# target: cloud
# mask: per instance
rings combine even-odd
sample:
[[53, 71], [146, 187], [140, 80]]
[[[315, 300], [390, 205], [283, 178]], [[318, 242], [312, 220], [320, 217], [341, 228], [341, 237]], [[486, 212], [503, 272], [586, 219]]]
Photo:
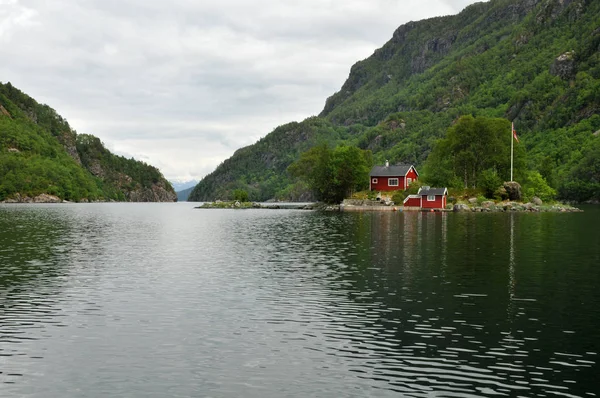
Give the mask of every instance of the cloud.
[[159, 167], [168, 178], [203, 177], [240, 147], [253, 143], [279, 125], [320, 113], [327, 97], [340, 89], [353, 63], [369, 56], [387, 41], [398, 26], [411, 20], [456, 13], [474, 1], [426, 0], [349, 0], [345, 1], [301, 0], [296, 2], [224, 0], [218, 2], [135, 0], [89, 0], [76, 2], [64, 0], [0, 0], [0, 81], [8, 81], [38, 100], [55, 108], [78, 132], [96, 134], [112, 149], [126, 153]]

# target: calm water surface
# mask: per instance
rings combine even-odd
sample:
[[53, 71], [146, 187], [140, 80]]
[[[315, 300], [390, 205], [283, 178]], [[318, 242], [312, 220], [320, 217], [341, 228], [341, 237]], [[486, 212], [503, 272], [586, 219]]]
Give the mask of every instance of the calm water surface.
[[594, 397], [600, 395], [600, 237], [600, 210], [591, 207], [581, 214], [442, 214], [422, 213], [327, 214], [290, 210], [194, 210], [189, 203], [167, 204], [0, 205], [0, 397], [386, 397]]

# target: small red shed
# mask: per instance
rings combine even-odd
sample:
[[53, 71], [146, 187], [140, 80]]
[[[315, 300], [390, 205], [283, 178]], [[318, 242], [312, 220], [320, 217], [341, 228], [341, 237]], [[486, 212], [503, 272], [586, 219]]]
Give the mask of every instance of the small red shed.
[[387, 161], [385, 166], [374, 166], [370, 173], [370, 191], [389, 191], [406, 190], [411, 183], [418, 180], [418, 174], [414, 166], [403, 164], [392, 166], [391, 167]]
[[421, 209], [444, 209], [446, 206], [448, 192], [447, 188], [432, 188], [425, 186], [419, 189], [418, 195], [421, 196]]
[[406, 197], [404, 201], [404, 206], [417, 209], [418, 208], [423, 210], [436, 209], [442, 209], [446, 208], [448, 191], [447, 188], [433, 188], [426, 186], [420, 188], [417, 194]]

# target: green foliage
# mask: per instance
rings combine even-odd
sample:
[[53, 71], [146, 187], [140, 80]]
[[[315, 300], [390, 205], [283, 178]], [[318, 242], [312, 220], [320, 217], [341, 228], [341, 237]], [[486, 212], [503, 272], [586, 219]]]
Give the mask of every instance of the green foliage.
[[372, 163], [371, 152], [361, 150], [355, 147], [340, 146], [332, 150], [326, 145], [319, 145], [303, 153], [298, 160], [287, 169], [293, 177], [303, 180], [314, 193], [317, 199], [329, 203], [339, 203], [345, 198], [351, 196], [354, 191], [365, 188], [368, 183], [369, 173]]
[[244, 202], [248, 202], [248, 198], [249, 198], [248, 192], [242, 189], [237, 189], [233, 191], [233, 198], [235, 201]]
[[399, 205], [403, 203], [405, 198], [409, 195], [404, 191], [400, 190], [399, 191], [395, 191], [391, 199], [395, 204]]
[[[502, 178], [497, 175], [503, 175], [507, 181], [510, 176], [510, 140], [512, 139], [510, 122], [504, 119], [482, 117], [462, 116], [448, 131], [446, 138], [438, 141], [428, 161], [427, 174], [435, 177], [438, 184], [444, 186], [449, 186], [454, 178], [461, 178], [465, 188], [486, 185], [485, 189], [490, 195], [497, 187], [496, 182]], [[522, 152], [516, 150], [515, 163], [521, 166]], [[496, 185], [490, 188], [489, 184]]]
[[486, 198], [495, 199], [502, 199], [497, 196], [498, 189], [503, 185], [503, 179], [500, 178], [495, 168], [491, 168], [483, 171], [480, 176], [480, 181], [479, 186], [483, 191]]
[[590, 146], [582, 157], [580, 161], [575, 164], [560, 187], [560, 196], [569, 200], [581, 202], [588, 201], [596, 201], [600, 200], [600, 138], [595, 137]]
[[549, 186], [546, 181], [538, 171], [532, 171], [527, 174], [526, 182], [523, 185], [523, 195], [526, 200], [531, 200], [535, 196], [539, 197], [543, 202], [551, 201], [555, 199], [557, 191]]
[[144, 163], [114, 155], [107, 151], [98, 138], [86, 134], [79, 135], [71, 129], [68, 123], [50, 107], [40, 104], [8, 83], [0, 84], [0, 201], [11, 198], [17, 195], [33, 197], [43, 193], [55, 195], [62, 199], [73, 201], [88, 200], [128, 200], [129, 191], [141, 188], [149, 188], [155, 184], [161, 183], [167, 190], [172, 189], [157, 169]]
[[[323, 143], [333, 146], [344, 144], [372, 151], [374, 162], [412, 163], [431, 186], [463, 187], [489, 184], [485, 170], [494, 169], [501, 180], [510, 180], [508, 145], [510, 128], [505, 120], [515, 121], [521, 143], [515, 145], [515, 181], [525, 182], [528, 170], [537, 170], [551, 188], [558, 189], [561, 197], [573, 200], [600, 200], [599, 184], [591, 180], [586, 170], [594, 167], [584, 161], [600, 126], [600, 33], [598, 29], [599, 1], [541, 2], [526, 6], [519, 0], [492, 0], [471, 5], [458, 15], [428, 19], [399, 28], [392, 39], [370, 57], [355, 64], [342, 88], [330, 97], [319, 117], [279, 127], [252, 146], [240, 150], [201, 182], [196, 191], [197, 199], [214, 198], [241, 187], [260, 196], [286, 194], [293, 183], [284, 170], [306, 150]], [[471, 115], [474, 120], [457, 128], [471, 140], [458, 145], [448, 130], [462, 115]], [[560, 75], [551, 71], [557, 57], [568, 52], [574, 67]], [[487, 120], [488, 129], [480, 130], [476, 121], [480, 118]], [[496, 127], [502, 131], [502, 141], [499, 145], [494, 134]], [[433, 150], [439, 140], [446, 142], [439, 149]]]

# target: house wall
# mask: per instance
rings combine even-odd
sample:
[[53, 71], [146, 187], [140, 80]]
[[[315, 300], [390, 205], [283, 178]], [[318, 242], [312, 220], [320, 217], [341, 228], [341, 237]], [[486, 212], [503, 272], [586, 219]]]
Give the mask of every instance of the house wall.
[[[411, 178], [411, 183], [418, 180], [418, 176], [414, 168], [411, 168], [406, 175], [406, 179]], [[405, 185], [404, 186], [404, 189], [408, 189], [408, 187], [409, 186]], [[403, 185], [404, 183], [404, 181], [403, 180]]]
[[[404, 176], [390, 177], [377, 177], [371, 176], [371, 191], [391, 191], [404, 190]], [[398, 178], [399, 186], [388, 186], [388, 178]], [[373, 183], [373, 178], [377, 178], [377, 183]]]
[[436, 201], [428, 201], [427, 199], [427, 195], [422, 195], [422, 205], [421, 205], [423, 209], [444, 209], [446, 204], [446, 199], [445, 195], [436, 195], [435, 197]]
[[416, 207], [420, 208], [421, 206], [421, 198], [410, 198], [410, 197], [404, 202], [404, 206], [407, 207]]

